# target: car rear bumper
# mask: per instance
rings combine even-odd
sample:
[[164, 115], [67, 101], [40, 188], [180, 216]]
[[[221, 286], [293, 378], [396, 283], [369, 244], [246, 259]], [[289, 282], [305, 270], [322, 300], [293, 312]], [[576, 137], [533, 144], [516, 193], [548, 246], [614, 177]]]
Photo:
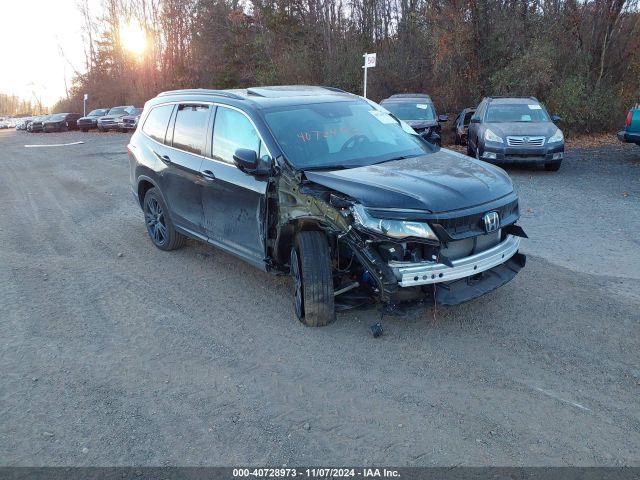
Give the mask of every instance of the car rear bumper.
[[492, 163], [521, 164], [542, 163], [550, 163], [560, 161], [564, 158], [564, 142], [554, 144], [546, 145], [542, 147], [520, 147], [498, 146], [494, 144], [486, 144], [482, 150], [481, 160]]
[[474, 255], [451, 261], [452, 266], [434, 262], [421, 262], [417, 263], [407, 262], [390, 262], [389, 266], [395, 274], [399, 287], [409, 287], [446, 282], [450, 282], [475, 275], [491, 269], [506, 262], [517, 253], [520, 245], [520, 238], [512, 235], [507, 235], [505, 239], [497, 245]]
[[618, 139], [622, 142], [629, 143], [633, 143], [640, 144], [640, 133], [634, 133], [625, 131], [627, 130], [622, 130], [617, 133], [617, 135]]

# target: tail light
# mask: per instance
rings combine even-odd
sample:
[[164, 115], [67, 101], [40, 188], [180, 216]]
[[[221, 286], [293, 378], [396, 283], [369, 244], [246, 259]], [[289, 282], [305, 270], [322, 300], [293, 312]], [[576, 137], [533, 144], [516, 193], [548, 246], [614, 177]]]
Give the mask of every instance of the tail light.
[[627, 127], [631, 125], [632, 116], [632, 112], [630, 110], [627, 115], [625, 124]]

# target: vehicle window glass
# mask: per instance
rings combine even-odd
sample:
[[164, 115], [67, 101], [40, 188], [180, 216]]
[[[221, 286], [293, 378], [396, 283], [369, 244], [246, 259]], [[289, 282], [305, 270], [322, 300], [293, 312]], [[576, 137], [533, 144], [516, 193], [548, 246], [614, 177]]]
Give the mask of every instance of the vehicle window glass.
[[114, 107], [107, 113], [110, 115], [123, 115], [129, 112], [129, 109], [126, 107]]
[[178, 148], [187, 152], [201, 155], [204, 149], [205, 137], [209, 115], [209, 106], [205, 105], [179, 105], [174, 128], [173, 141], [173, 147]]
[[162, 106], [158, 106], [151, 110], [146, 119], [143, 128], [143, 132], [153, 139], [164, 144], [166, 132], [171, 114], [173, 110], [173, 105], [164, 105]]
[[218, 107], [216, 114], [213, 133], [212, 150], [213, 158], [229, 163], [233, 163], [233, 155], [237, 149], [243, 148], [253, 150], [260, 155], [260, 139], [255, 129], [247, 117], [243, 114], [230, 108]]
[[423, 101], [418, 101], [416, 102], [389, 102], [384, 104], [384, 107], [399, 118], [406, 121], [424, 121], [435, 120], [435, 111], [431, 103]]
[[288, 160], [298, 168], [307, 169], [311, 168], [352, 167], [372, 164], [399, 158], [422, 155], [432, 152], [417, 136], [406, 132], [396, 119], [381, 109], [376, 109], [366, 102], [359, 101], [340, 102], [299, 105], [272, 109], [265, 114], [265, 119]]
[[470, 122], [471, 117], [474, 115], [474, 111], [469, 111], [471, 112], [466, 113], [463, 120], [463, 125], [467, 126]]
[[538, 104], [534, 102], [529, 103], [507, 104], [492, 104], [488, 107], [485, 122], [490, 123], [520, 122], [529, 123], [546, 122], [551, 121], [543, 108]]

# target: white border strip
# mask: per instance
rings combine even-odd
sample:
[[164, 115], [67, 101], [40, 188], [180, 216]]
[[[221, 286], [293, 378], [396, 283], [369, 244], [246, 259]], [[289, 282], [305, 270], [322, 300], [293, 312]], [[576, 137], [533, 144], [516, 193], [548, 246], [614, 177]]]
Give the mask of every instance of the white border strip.
[[76, 141], [78, 142], [74, 142], [62, 144], [42, 144], [24, 145], [25, 148], [29, 148], [48, 147], [58, 147], [76, 145], [80, 144], [84, 144], [84, 142], [82, 141]]

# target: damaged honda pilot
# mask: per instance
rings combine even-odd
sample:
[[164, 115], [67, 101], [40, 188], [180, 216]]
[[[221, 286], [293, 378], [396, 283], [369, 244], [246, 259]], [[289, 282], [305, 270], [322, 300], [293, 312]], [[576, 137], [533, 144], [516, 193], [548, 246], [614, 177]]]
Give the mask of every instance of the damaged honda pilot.
[[509, 176], [500, 168], [430, 144], [384, 108], [364, 98], [328, 87], [291, 86], [225, 90], [181, 90], [162, 93], [146, 103], [138, 128], [128, 145], [132, 190], [144, 213], [147, 231], [154, 245], [164, 251], [181, 247], [188, 236], [223, 249], [268, 272], [293, 276], [295, 314], [305, 325], [322, 326], [335, 320], [335, 311], [375, 303], [391, 314], [425, 302], [453, 305], [479, 297], [511, 280], [525, 264], [525, 256], [518, 252], [523, 231], [516, 223], [519, 217], [518, 198]]

